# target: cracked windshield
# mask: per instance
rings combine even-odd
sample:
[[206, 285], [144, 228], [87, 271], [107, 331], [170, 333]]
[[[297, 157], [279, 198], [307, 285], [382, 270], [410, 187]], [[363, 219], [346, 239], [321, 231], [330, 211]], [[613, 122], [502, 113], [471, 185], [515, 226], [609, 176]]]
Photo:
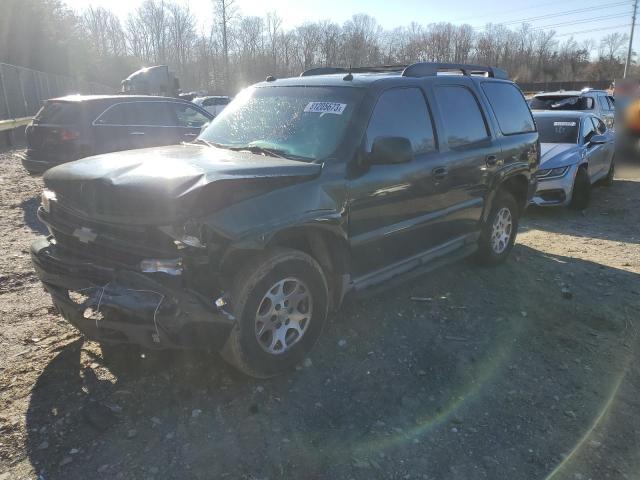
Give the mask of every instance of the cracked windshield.
[[484, 480], [640, 480], [640, 39], [637, 0], [568, 0], [564, 2], [435, 1], [153, 0], [0, 0], [0, 480]]

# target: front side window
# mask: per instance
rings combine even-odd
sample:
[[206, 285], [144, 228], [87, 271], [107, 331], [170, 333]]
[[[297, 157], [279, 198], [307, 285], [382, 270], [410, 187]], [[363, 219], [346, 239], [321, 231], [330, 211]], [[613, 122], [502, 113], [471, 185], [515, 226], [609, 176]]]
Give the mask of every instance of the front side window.
[[431, 120], [423, 94], [418, 88], [396, 88], [382, 93], [377, 102], [369, 123], [366, 136], [366, 151], [371, 152], [373, 143], [377, 137], [404, 137], [409, 139], [415, 155], [425, 154], [436, 150], [433, 128]]
[[592, 117], [592, 120], [595, 126], [596, 130], [598, 134], [602, 134], [606, 133], [607, 129], [606, 124], [598, 118]]
[[507, 135], [521, 133], [525, 133], [535, 131], [535, 125], [529, 109], [520, 90], [514, 84], [499, 82], [483, 82], [482, 87], [496, 116], [500, 128], [503, 134]]
[[248, 88], [240, 94], [216, 117], [199, 138], [225, 148], [267, 148], [302, 160], [311, 161], [323, 159], [331, 155], [342, 141], [352, 116], [364, 93], [363, 89], [351, 87], [322, 87], [275, 86], [269, 87]]
[[436, 97], [440, 108], [446, 136], [450, 148], [458, 149], [485, 139], [489, 136], [484, 118], [475, 96], [468, 88], [461, 86], [444, 85], [436, 87]]
[[588, 143], [592, 136], [596, 134], [596, 130], [594, 125], [590, 118], [584, 118], [582, 122], [582, 126], [581, 128], [583, 143]]
[[195, 128], [200, 128], [209, 121], [209, 118], [204, 115], [199, 111], [189, 105], [180, 103], [172, 103], [170, 107], [174, 110], [177, 121], [177, 125], [182, 127]]

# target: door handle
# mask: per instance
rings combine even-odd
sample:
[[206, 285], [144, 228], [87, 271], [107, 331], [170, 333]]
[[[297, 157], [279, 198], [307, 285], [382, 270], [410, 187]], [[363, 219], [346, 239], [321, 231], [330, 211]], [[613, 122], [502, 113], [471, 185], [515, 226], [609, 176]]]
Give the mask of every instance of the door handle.
[[130, 132], [130, 135], [145, 135], [145, 132]]
[[448, 171], [446, 167], [437, 167], [432, 170], [432, 176], [435, 181], [440, 181], [445, 179], [448, 174]]
[[486, 158], [486, 165], [490, 167], [495, 166], [497, 163], [497, 156], [495, 155], [488, 155]]

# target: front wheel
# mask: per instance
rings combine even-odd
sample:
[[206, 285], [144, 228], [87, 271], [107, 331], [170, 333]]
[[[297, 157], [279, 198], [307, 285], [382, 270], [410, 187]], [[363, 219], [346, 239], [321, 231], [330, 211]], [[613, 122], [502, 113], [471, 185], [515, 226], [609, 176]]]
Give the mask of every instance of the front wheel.
[[491, 210], [483, 226], [479, 241], [477, 258], [482, 264], [491, 266], [500, 264], [505, 261], [513, 247], [517, 233], [519, 218], [519, 208], [513, 196], [508, 191], [500, 190], [495, 196]]
[[583, 210], [587, 208], [590, 202], [591, 186], [588, 174], [586, 168], [579, 168], [576, 174], [573, 187], [572, 196], [569, 206], [571, 209], [578, 210]]
[[293, 368], [304, 359], [319, 337], [327, 316], [328, 304], [328, 292], [327, 283], [321, 267], [311, 256], [297, 250], [277, 248], [250, 262], [236, 275], [231, 295], [231, 300], [236, 323], [221, 353], [223, 358], [243, 372], [253, 377], [262, 378], [273, 376]]

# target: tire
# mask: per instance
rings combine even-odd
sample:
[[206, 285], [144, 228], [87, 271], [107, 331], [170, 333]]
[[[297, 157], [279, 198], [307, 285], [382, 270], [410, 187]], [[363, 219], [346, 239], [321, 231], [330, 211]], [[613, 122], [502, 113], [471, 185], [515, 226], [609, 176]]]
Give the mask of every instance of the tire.
[[572, 191], [572, 197], [569, 206], [571, 209], [578, 210], [583, 210], [587, 208], [590, 202], [591, 186], [586, 167], [582, 167], [577, 170]]
[[[504, 262], [509, 255], [513, 247], [517, 233], [519, 221], [520, 210], [515, 199], [512, 194], [504, 190], [499, 190], [494, 199], [491, 210], [482, 228], [478, 246], [478, 251], [476, 257], [481, 264], [488, 266], [494, 266]], [[494, 237], [494, 233], [498, 233], [502, 228], [502, 241]]]
[[601, 182], [602, 185], [608, 187], [613, 185], [615, 173], [615, 156], [613, 156], [611, 161], [610, 168], [607, 174], [607, 175]]
[[291, 370], [303, 360], [319, 338], [327, 317], [328, 305], [328, 287], [322, 268], [314, 259], [302, 252], [293, 249], [277, 248], [250, 262], [235, 275], [231, 295], [231, 305], [236, 322], [221, 352], [224, 359], [247, 375], [258, 378], [266, 378]]

